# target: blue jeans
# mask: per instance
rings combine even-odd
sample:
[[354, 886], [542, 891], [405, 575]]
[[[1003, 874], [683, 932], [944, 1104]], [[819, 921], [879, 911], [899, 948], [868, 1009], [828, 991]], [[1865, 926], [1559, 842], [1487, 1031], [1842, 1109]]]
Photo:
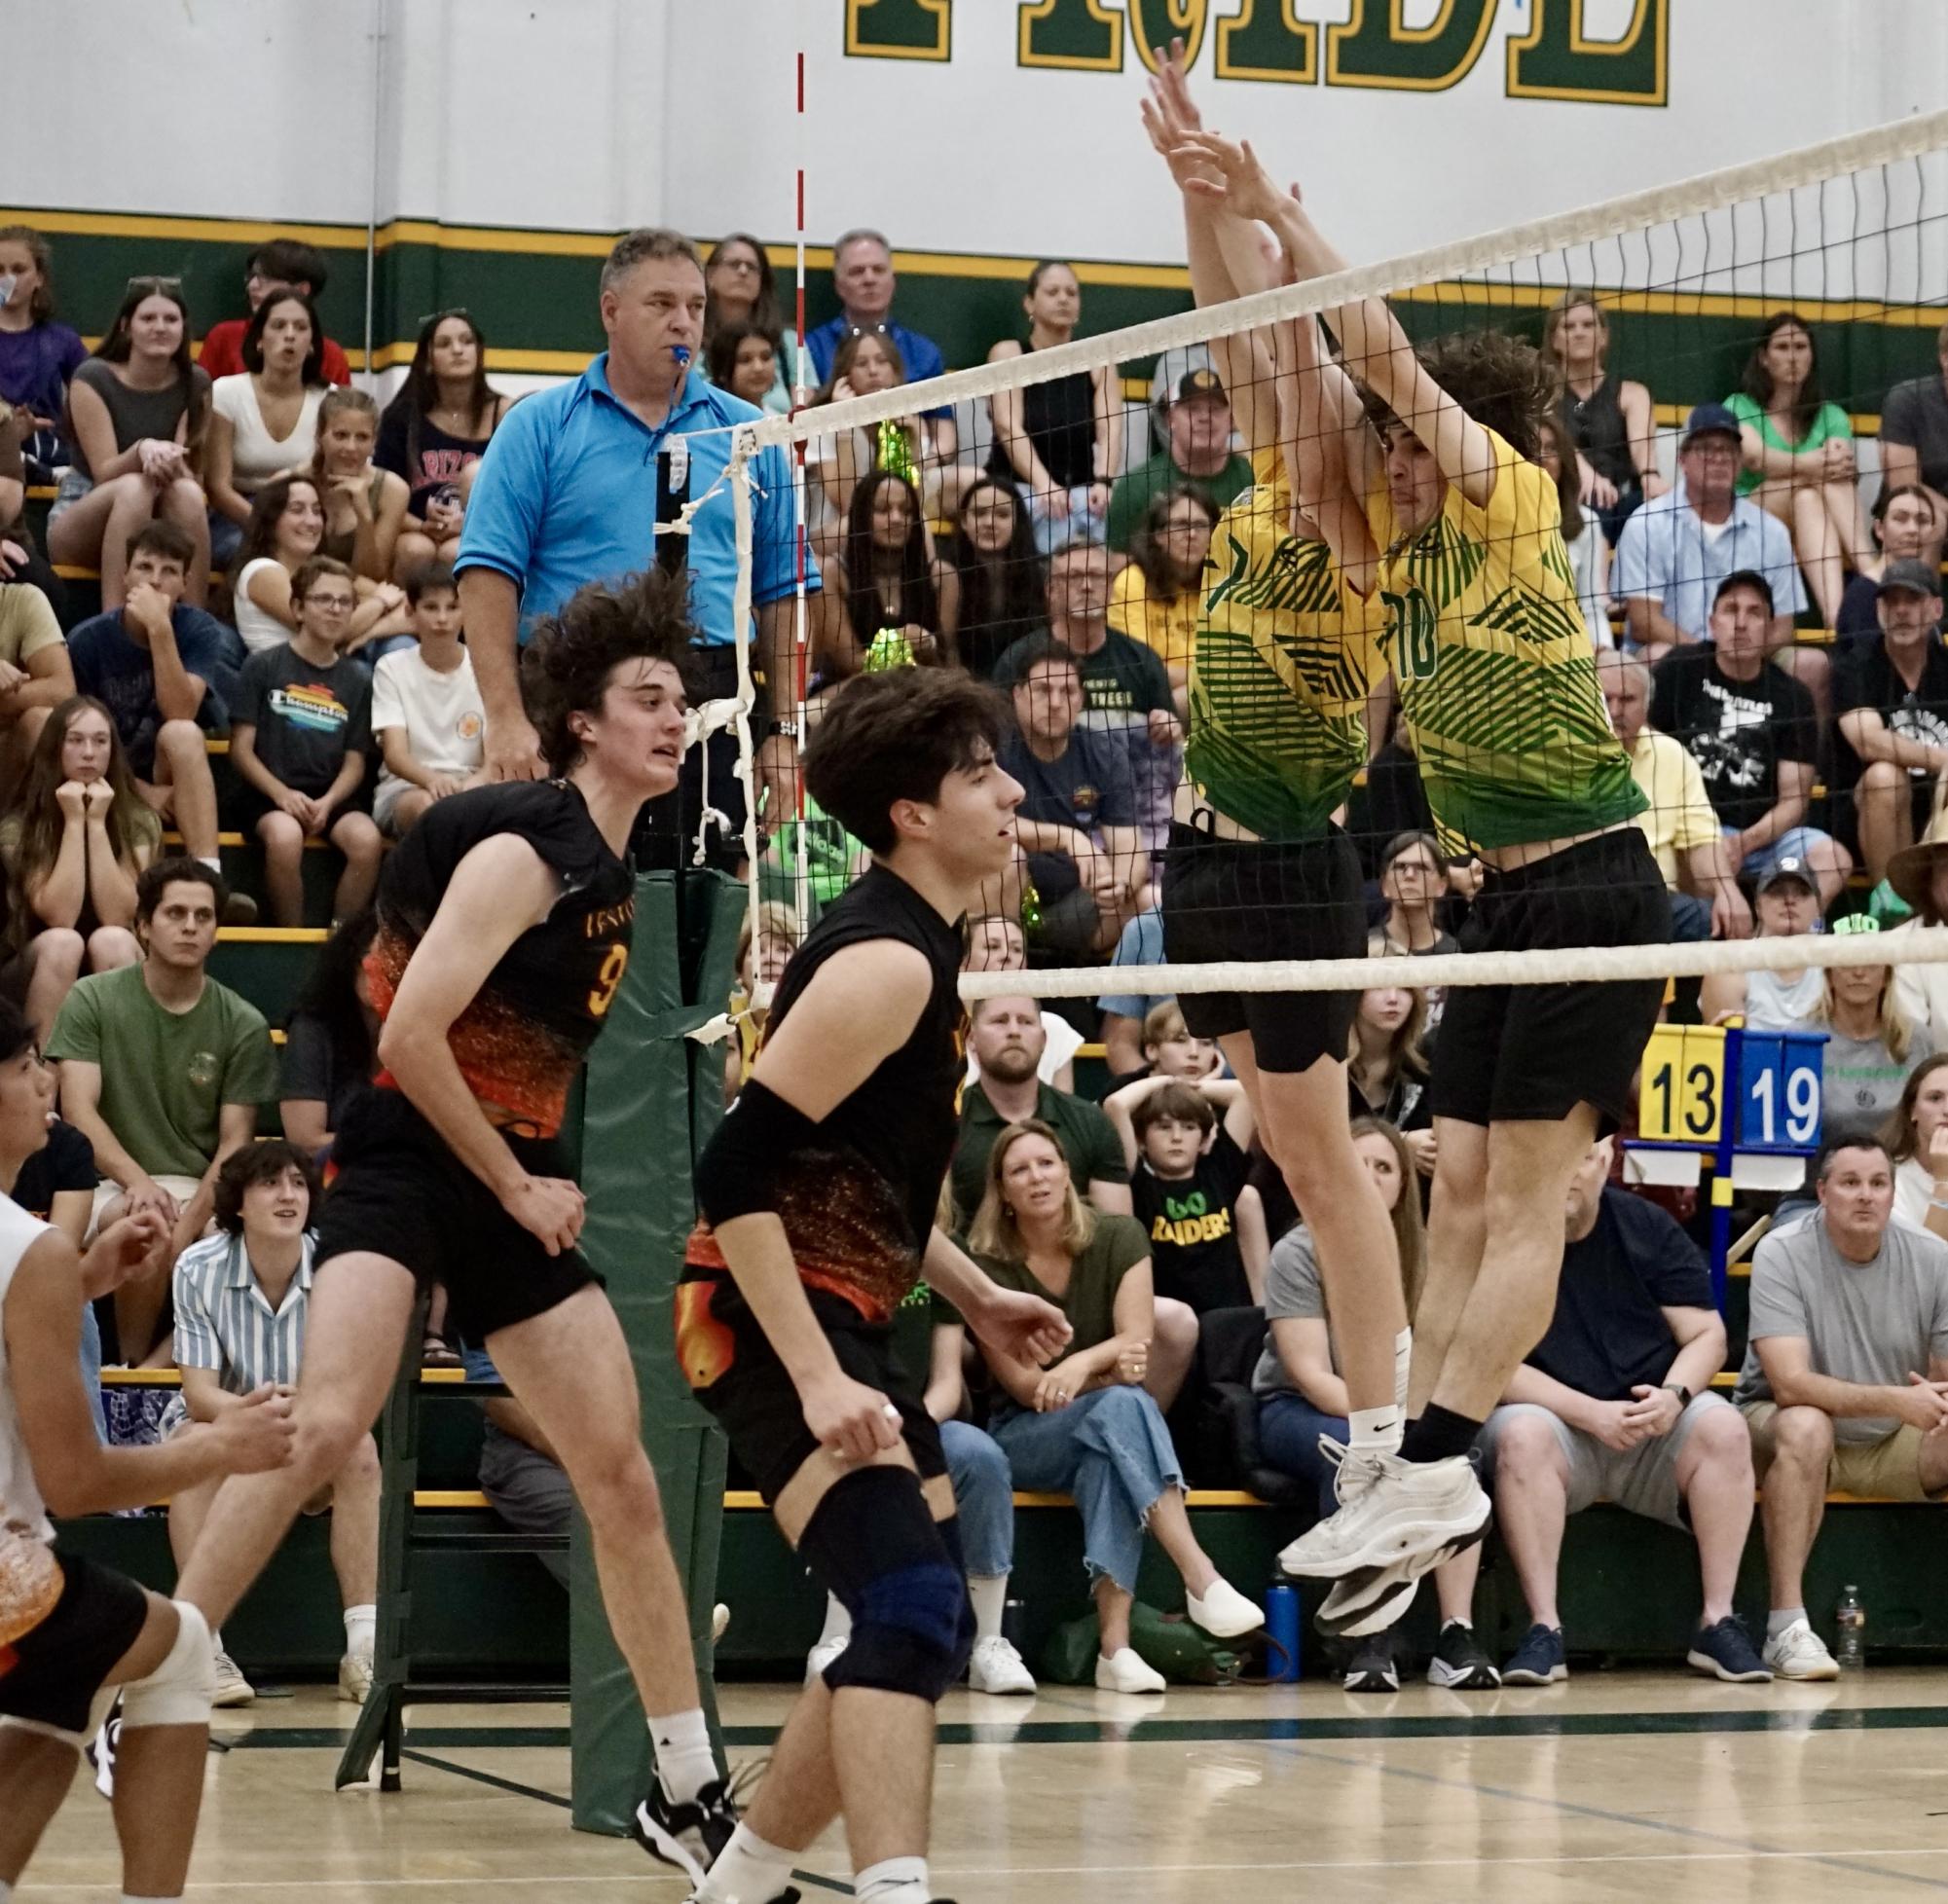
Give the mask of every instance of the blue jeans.
[[1029, 1490], [1070, 1491], [1083, 1518], [1084, 1563], [1091, 1581], [1106, 1575], [1122, 1592], [1134, 1594], [1147, 1515], [1164, 1490], [1184, 1485], [1170, 1435], [1156, 1402], [1145, 1389], [1119, 1384], [1089, 1392], [1061, 1410], [1044, 1413], [1016, 1410], [996, 1420], [992, 1435], [1008, 1457], [1016, 1483]]
[[1258, 1420], [1261, 1457], [1268, 1466], [1315, 1486], [1321, 1517], [1333, 1514], [1338, 1505], [1335, 1489], [1336, 1469], [1317, 1445], [1323, 1433], [1344, 1444], [1349, 1432], [1346, 1419], [1325, 1414], [1295, 1391], [1282, 1390], [1260, 1398]]
[[98, 1441], [106, 1446], [108, 1440], [105, 1411], [101, 1390], [102, 1358], [99, 1326], [92, 1303], [85, 1303], [82, 1312], [80, 1358], [84, 1383]]
[[966, 1571], [972, 1578], [999, 1578], [1011, 1572], [1013, 1522], [1012, 1483], [1009, 1459], [993, 1438], [969, 1422], [951, 1420], [941, 1424], [940, 1433], [953, 1493]]

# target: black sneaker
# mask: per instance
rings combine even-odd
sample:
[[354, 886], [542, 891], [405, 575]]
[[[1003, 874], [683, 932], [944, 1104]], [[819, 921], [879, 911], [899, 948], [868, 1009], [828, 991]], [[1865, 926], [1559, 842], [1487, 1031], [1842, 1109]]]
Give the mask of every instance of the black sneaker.
[[1360, 1694], [1384, 1694], [1398, 1692], [1399, 1676], [1394, 1657], [1391, 1631], [1368, 1636], [1354, 1649], [1344, 1667], [1342, 1684], [1346, 1692]]
[[1452, 1690], [1495, 1690], [1501, 1686], [1501, 1676], [1478, 1641], [1471, 1626], [1455, 1619], [1443, 1626], [1434, 1655], [1427, 1668], [1427, 1680], [1431, 1685]]
[[1739, 1620], [1729, 1616], [1709, 1626], [1703, 1626], [1694, 1633], [1686, 1663], [1696, 1670], [1731, 1683], [1767, 1683], [1774, 1675], [1765, 1664]]
[[1562, 1629], [1537, 1624], [1531, 1627], [1500, 1673], [1505, 1686], [1542, 1686], [1564, 1681], [1569, 1677]]
[[705, 1785], [694, 1802], [680, 1805], [671, 1803], [659, 1783], [653, 1779], [648, 1796], [636, 1807], [632, 1834], [650, 1855], [684, 1872], [694, 1884], [699, 1885], [734, 1832], [739, 1812], [722, 1779]]

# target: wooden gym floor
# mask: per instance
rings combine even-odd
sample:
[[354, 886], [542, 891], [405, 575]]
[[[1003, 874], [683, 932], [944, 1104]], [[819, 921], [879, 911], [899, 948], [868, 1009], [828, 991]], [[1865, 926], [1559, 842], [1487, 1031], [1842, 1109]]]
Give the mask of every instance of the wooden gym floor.
[[[1566, 1686], [1464, 1697], [1411, 1683], [1397, 1696], [1353, 1699], [1331, 1687], [1174, 1691], [1156, 1702], [1053, 1687], [1030, 1703], [955, 1694], [943, 1703], [933, 1866], [937, 1892], [969, 1904], [1150, 1904], [1205, 1899], [1239, 1904], [1317, 1898], [1337, 1904], [1569, 1904], [1688, 1891], [1721, 1904], [1825, 1904], [1948, 1893], [1948, 1696], [1941, 1670], [1888, 1667], [1831, 1687], [1723, 1687], [1676, 1672], [1582, 1672]], [[567, 1710], [561, 1706], [424, 1707], [409, 1736], [403, 1793], [330, 1790], [349, 1708], [311, 1687], [216, 1719], [223, 1752], [212, 1752], [190, 1897], [231, 1904], [443, 1904], [680, 1902], [683, 1889], [631, 1845], [571, 1832], [567, 1822]], [[19, 1900], [113, 1900], [118, 1877], [107, 1809], [80, 1777], [20, 1888]], [[790, 1688], [731, 1685], [722, 1699], [734, 1761], [759, 1756], [790, 1702]], [[804, 1904], [846, 1894], [844, 1849], [834, 1837], [805, 1858]]]

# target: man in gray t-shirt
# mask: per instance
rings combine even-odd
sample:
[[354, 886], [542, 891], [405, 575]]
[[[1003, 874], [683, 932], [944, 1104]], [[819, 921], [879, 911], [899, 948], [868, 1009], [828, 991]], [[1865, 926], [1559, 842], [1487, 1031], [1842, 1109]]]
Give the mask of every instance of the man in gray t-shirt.
[[1750, 1344], [1734, 1397], [1751, 1426], [1772, 1588], [1766, 1662], [1787, 1678], [1831, 1678], [1837, 1668], [1804, 1618], [1802, 1575], [1830, 1491], [1919, 1502], [1948, 1494], [1948, 1435], [1932, 1432], [1948, 1424], [1948, 1243], [1892, 1223], [1893, 1173], [1888, 1151], [1873, 1137], [1837, 1139], [1819, 1162], [1819, 1210], [1764, 1237], [1754, 1257], [1750, 1288]]

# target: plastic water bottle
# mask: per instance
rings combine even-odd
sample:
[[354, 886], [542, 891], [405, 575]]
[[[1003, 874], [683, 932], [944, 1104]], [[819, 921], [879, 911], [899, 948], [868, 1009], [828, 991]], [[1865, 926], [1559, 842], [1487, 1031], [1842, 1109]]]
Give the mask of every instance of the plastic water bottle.
[[1844, 1586], [1836, 1610], [1836, 1662], [1843, 1672], [1863, 1670], [1865, 1663], [1864, 1641], [1866, 1615], [1856, 1586]]
[[1280, 1583], [1268, 1589], [1265, 1601], [1267, 1634], [1270, 1645], [1267, 1675], [1272, 1682], [1287, 1683], [1299, 1681], [1301, 1674], [1301, 1640], [1299, 1596], [1295, 1589]]

